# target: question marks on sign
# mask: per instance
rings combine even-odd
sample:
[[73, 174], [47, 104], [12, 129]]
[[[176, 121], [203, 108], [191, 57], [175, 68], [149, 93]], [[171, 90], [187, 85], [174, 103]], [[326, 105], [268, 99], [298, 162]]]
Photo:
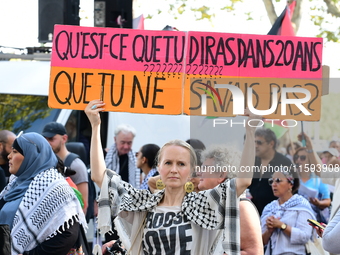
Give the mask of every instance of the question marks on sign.
[[146, 67], [144, 71], [144, 75], [145, 77], [145, 73], [148, 68], [148, 64], [144, 64], [144, 67]]

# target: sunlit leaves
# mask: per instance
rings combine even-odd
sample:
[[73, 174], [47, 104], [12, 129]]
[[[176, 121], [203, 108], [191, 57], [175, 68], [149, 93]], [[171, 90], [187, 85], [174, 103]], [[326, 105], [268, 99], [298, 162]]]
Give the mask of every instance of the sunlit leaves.
[[[250, 12], [247, 10], [242, 11], [243, 5], [247, 3], [247, 1], [241, 0], [206, 1], [202, 0], [163, 0], [161, 5], [155, 8], [159, 11], [152, 14], [147, 14], [146, 19], [150, 19], [156, 15], [160, 15], [165, 12], [169, 13], [175, 20], [182, 15], [189, 15], [187, 16], [197, 20], [208, 20], [212, 24], [217, 21], [215, 19], [215, 13], [221, 10], [227, 12], [231, 15], [238, 15], [243, 14], [245, 21], [254, 20], [257, 8]], [[295, 10], [301, 10], [301, 16], [305, 19], [309, 16], [315, 26], [319, 28], [319, 32], [316, 36], [322, 37], [329, 41], [339, 41], [340, 26], [335, 26], [336, 24], [340, 24], [340, 0], [308, 0], [310, 1], [301, 6], [297, 6]], [[266, 4], [274, 3], [274, 5], [283, 5], [278, 3], [286, 3], [287, 0], [268, 0], [272, 2], [263, 2]], [[298, 28], [299, 26], [300, 18], [294, 20]], [[302, 3], [302, 0], [296, 0], [298, 5]], [[307, 3], [310, 9], [305, 8]], [[263, 5], [258, 8], [265, 8]], [[276, 13], [281, 11], [276, 9]], [[292, 0], [287, 1], [292, 2]]]
[[47, 117], [51, 110], [47, 105], [47, 97], [27, 96], [14, 96], [6, 94], [0, 94], [0, 115], [2, 119], [0, 123], [0, 130], [3, 129], [11, 130], [12, 132], [17, 133], [22, 130], [28, 129], [33, 122], [38, 119]]
[[183, 14], [185, 10], [186, 4], [184, 3], [179, 7], [178, 8], [178, 12], [179, 14]]
[[191, 8], [191, 10], [195, 12], [200, 14], [202, 16], [198, 17], [197, 16], [197, 20], [199, 20], [206, 19], [211, 20], [211, 18], [215, 15], [213, 14], [209, 14], [209, 12], [210, 8], [206, 6], [203, 6], [199, 8]]

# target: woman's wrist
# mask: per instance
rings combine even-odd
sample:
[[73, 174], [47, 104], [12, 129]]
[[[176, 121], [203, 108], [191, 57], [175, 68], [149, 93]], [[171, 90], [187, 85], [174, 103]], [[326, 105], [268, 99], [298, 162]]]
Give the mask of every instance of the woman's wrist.
[[256, 127], [257, 129], [256, 124], [257, 124], [254, 120], [254, 123], [251, 123], [251, 127], [247, 122], [246, 126], [245, 131], [246, 129], [246, 133], [253, 135], [255, 135]]
[[281, 224], [279, 228], [283, 231], [285, 231], [287, 229], [288, 225], [282, 222], [281, 223]]

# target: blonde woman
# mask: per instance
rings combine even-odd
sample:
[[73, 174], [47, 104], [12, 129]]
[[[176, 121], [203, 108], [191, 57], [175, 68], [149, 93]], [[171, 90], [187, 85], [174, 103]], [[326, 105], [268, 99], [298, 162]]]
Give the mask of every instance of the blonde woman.
[[[110, 212], [114, 215], [118, 215], [115, 221], [115, 225], [125, 248], [132, 254], [163, 254], [167, 253], [176, 254], [221, 254], [225, 253], [229, 255], [240, 254], [238, 198], [251, 183], [252, 173], [240, 173], [237, 179], [227, 180], [213, 189], [197, 193], [193, 192], [186, 192], [185, 186], [193, 171], [196, 164], [196, 157], [195, 152], [191, 146], [182, 140], [174, 140], [167, 143], [161, 148], [158, 157], [158, 170], [165, 188], [154, 195], [146, 190], [136, 190], [128, 183], [121, 181], [120, 177], [111, 170], [106, 169], [100, 139], [100, 112], [104, 110], [105, 104], [99, 100], [94, 100], [89, 103], [85, 110], [92, 127], [92, 135], [90, 155], [92, 174], [92, 178], [101, 188], [101, 196], [99, 200], [99, 214], [98, 225], [102, 232], [109, 231], [111, 226], [110, 217]], [[240, 165], [245, 167], [253, 165], [255, 156], [254, 135], [255, 131], [253, 127], [246, 127], [246, 133], [247, 137], [245, 143]]]

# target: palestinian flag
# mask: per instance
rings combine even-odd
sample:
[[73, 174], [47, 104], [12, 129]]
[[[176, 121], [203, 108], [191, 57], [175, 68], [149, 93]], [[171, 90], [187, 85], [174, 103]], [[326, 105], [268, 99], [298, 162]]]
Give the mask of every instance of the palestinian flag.
[[[288, 128], [283, 126], [282, 124], [282, 120], [281, 120], [263, 119], [264, 124], [263, 127], [272, 130], [275, 134], [277, 138], [278, 139], [282, 137], [288, 130]], [[283, 123], [286, 125], [289, 123]]]
[[276, 20], [271, 29], [268, 33], [268, 35], [276, 35], [291, 36], [295, 36], [295, 34], [293, 26], [291, 22], [291, 18], [293, 14], [296, 3], [296, 1], [294, 0], [291, 4], [287, 5], [281, 14]]

